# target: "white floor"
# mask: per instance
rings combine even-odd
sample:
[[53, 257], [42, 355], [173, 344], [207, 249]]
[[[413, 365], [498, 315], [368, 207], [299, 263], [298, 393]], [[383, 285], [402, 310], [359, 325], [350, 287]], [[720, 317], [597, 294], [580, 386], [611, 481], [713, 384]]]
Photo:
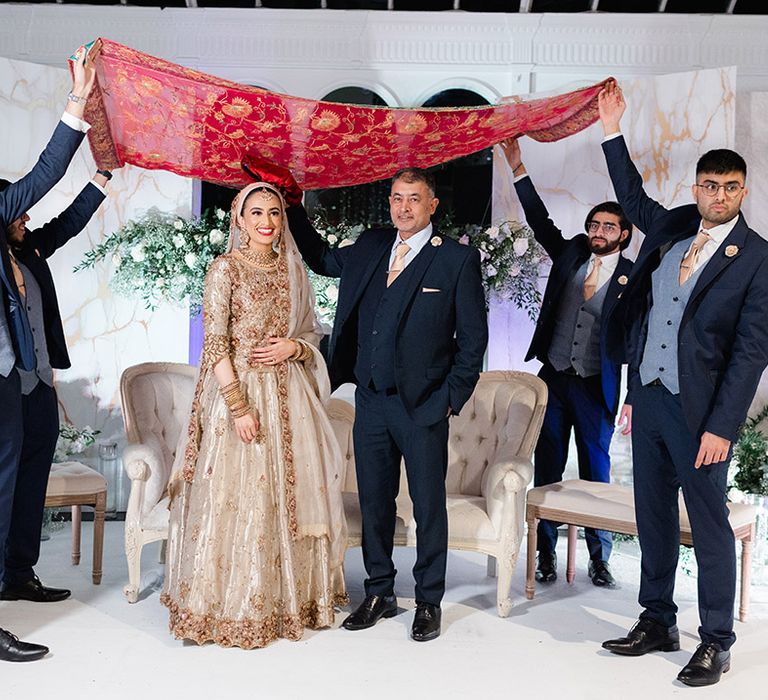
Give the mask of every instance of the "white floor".
[[[580, 543], [579, 575], [572, 587], [561, 580], [547, 587], [539, 586], [534, 602], [524, 599], [524, 550], [513, 583], [515, 607], [507, 620], [495, 614], [495, 580], [487, 577], [484, 557], [451, 552], [441, 638], [422, 645], [408, 640], [413, 607], [411, 575], [414, 550], [400, 549], [395, 553], [399, 573], [397, 591], [404, 613], [356, 634], [339, 629], [307, 633], [301, 642], [278, 641], [265, 649], [250, 652], [177, 642], [167, 632], [167, 613], [158, 602], [161, 571], [154, 545], [145, 549], [143, 583], [147, 587], [139, 603], [130, 606], [121, 595], [126, 573], [122, 549], [122, 523], [107, 523], [103, 584], [90, 585], [91, 523], [84, 523], [83, 562], [78, 568], [69, 563], [69, 524], [44, 544], [38, 572], [45, 583], [73, 588], [73, 598], [60, 604], [0, 603], [0, 624], [27, 640], [48, 644], [53, 652], [42, 661], [26, 664], [3, 664], [0, 668], [0, 699], [21, 695], [37, 699], [136, 698], [259, 698], [504, 698], [635, 699], [655, 700], [693, 694], [702, 698], [768, 698], [768, 587], [754, 587], [749, 622], [735, 624], [739, 639], [734, 649], [732, 670], [717, 687], [693, 689], [677, 684], [675, 676], [697, 645], [696, 579], [680, 576], [677, 594], [683, 650], [637, 658], [617, 657], [601, 651], [600, 641], [622, 634], [635, 620], [639, 562], [632, 549], [615, 552], [611, 564], [621, 587], [613, 592], [596, 589], [585, 576], [585, 547]], [[361, 599], [362, 566], [359, 548], [347, 555], [347, 577], [353, 604]]]

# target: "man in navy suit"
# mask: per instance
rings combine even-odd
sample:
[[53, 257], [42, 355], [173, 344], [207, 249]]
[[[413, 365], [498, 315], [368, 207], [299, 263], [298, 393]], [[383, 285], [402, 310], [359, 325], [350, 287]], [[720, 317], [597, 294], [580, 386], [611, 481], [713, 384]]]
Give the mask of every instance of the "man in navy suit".
[[[561, 481], [566, 466], [571, 430], [575, 432], [580, 479], [606, 483], [610, 481], [610, 447], [619, 399], [621, 363], [610, 360], [606, 351], [606, 319], [615, 305], [628, 279], [633, 264], [620, 254], [629, 244], [633, 227], [617, 202], [606, 202], [594, 206], [585, 218], [585, 233], [566, 239], [551, 219], [523, 164], [517, 139], [510, 139], [499, 144], [514, 174], [514, 185], [527, 220], [535, 236], [552, 260], [552, 267], [533, 338], [525, 360], [538, 359], [544, 364], [539, 375], [548, 385], [549, 395], [546, 413], [534, 457], [534, 482], [537, 487]], [[612, 547], [611, 533], [586, 527], [585, 537], [590, 557], [588, 572], [594, 586], [615, 587], [608, 563]], [[538, 556], [536, 578], [544, 583], [557, 579], [557, 523], [540, 520], [537, 532]]]
[[[93, 179], [62, 214], [37, 230], [27, 231], [28, 213], [24, 214], [9, 225], [6, 231], [10, 259], [20, 297], [24, 300], [34, 342], [36, 365], [34, 371], [15, 367], [21, 379], [23, 438], [19, 468], [17, 472], [11, 522], [5, 545], [4, 577], [0, 585], [0, 600], [30, 600], [36, 602], [55, 602], [69, 597], [71, 591], [43, 586], [33, 571], [39, 557], [42, 521], [48, 478], [59, 432], [58, 404], [53, 384], [53, 370], [70, 368], [70, 364], [53, 279], [46, 259], [83, 229], [106, 196], [105, 186], [112, 174], [98, 170]], [[0, 179], [0, 194], [13, 183]]]
[[[32, 280], [24, 275], [18, 260], [10, 253], [7, 229], [16, 230], [26, 211], [46, 194], [62, 177], [89, 127], [82, 119], [86, 101], [95, 81], [94, 61], [100, 48], [95, 47], [89, 52], [86, 66], [86, 49], [80, 46], [73, 67], [73, 85], [64, 114], [33, 170], [16, 183], [8, 185], [0, 194], [0, 293], [2, 297], [0, 308], [0, 403], [3, 407], [3, 418], [0, 427], [0, 552], [7, 556], [11, 524], [15, 517], [15, 504], [19, 466], [25, 439], [25, 422], [21, 371], [35, 372], [39, 366], [36, 357], [39, 346], [34, 335], [42, 329], [34, 329], [30, 321], [26, 287]], [[23, 642], [6, 630], [0, 629], [0, 660], [15, 661], [29, 661], [41, 658], [49, 651], [45, 646]], [[33, 586], [41, 596], [49, 591], [35, 578]], [[0, 556], [0, 580], [5, 580], [5, 556]], [[35, 278], [34, 284], [41, 295], [46, 283]], [[43, 307], [45, 322], [50, 319], [49, 309]], [[41, 514], [36, 512], [28, 514], [34, 522]], [[34, 262], [27, 256], [26, 260], [34, 267]], [[50, 295], [44, 301], [50, 303]]]
[[448, 417], [459, 412], [474, 390], [481, 369], [487, 341], [487, 318], [478, 251], [439, 234], [430, 223], [437, 205], [432, 175], [424, 170], [409, 167], [394, 176], [389, 200], [394, 229], [364, 231], [353, 246], [331, 249], [314, 230], [302, 206], [287, 209], [292, 233], [307, 263], [316, 273], [341, 278], [336, 318], [329, 351], [329, 370], [334, 387], [348, 380], [357, 384], [354, 438], [358, 488], [363, 522], [363, 556], [368, 577], [365, 583], [366, 599], [342, 624], [348, 630], [369, 628], [381, 618], [397, 615], [392, 554], [401, 461], [404, 457], [417, 528], [417, 559], [414, 569], [417, 607], [411, 633], [415, 641], [428, 641], [440, 635], [440, 604], [444, 593], [447, 552], [447, 523], [445, 477], [447, 466]]
[[630, 219], [646, 236], [619, 304], [609, 320], [609, 351], [618, 356], [625, 353], [632, 368], [627, 403], [631, 406], [636, 514], [641, 548], [640, 619], [626, 637], [604, 642], [603, 647], [617, 654], [632, 655], [680, 649], [673, 592], [679, 548], [678, 493], [681, 487], [692, 530], [697, 564], [701, 643], [677, 679], [692, 687], [717, 683], [730, 666], [736, 575], [735, 544], [726, 506], [727, 471], [733, 446], [768, 360], [768, 243], [748, 227], [740, 208], [746, 192], [746, 164], [740, 155], [728, 149], [711, 150], [698, 160], [692, 193], [695, 204], [666, 209], [644, 193], [642, 178], [631, 160], [618, 124], [626, 107], [620, 89], [612, 82], [599, 95], [600, 116], [606, 137], [602, 145], [616, 194]]

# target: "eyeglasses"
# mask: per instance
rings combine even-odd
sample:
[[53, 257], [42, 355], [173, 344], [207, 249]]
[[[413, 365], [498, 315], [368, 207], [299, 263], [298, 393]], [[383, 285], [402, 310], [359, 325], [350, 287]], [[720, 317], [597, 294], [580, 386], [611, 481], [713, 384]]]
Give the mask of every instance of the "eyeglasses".
[[735, 182], [731, 182], [723, 184], [708, 181], [701, 184], [694, 184], [708, 197], [715, 197], [721, 188], [722, 188], [726, 197], [731, 198], [737, 196], [739, 192], [746, 188]]
[[598, 231], [602, 228], [605, 233], [610, 234], [615, 233], [619, 228], [616, 224], [609, 222], [602, 222], [590, 221], [587, 225], [587, 229], [589, 233], [594, 233]]

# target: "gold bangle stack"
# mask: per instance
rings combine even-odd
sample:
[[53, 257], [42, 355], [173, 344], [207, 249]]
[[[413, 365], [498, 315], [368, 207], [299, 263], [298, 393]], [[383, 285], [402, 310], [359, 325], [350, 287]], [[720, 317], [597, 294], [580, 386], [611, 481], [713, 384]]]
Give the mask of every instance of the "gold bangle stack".
[[312, 356], [312, 352], [308, 344], [301, 340], [296, 338], [290, 338], [296, 345], [296, 351], [288, 359], [292, 361], [305, 361]]
[[250, 407], [243, 393], [238, 380], [235, 380], [220, 389], [223, 398], [230, 412], [235, 419], [245, 416], [250, 412]]

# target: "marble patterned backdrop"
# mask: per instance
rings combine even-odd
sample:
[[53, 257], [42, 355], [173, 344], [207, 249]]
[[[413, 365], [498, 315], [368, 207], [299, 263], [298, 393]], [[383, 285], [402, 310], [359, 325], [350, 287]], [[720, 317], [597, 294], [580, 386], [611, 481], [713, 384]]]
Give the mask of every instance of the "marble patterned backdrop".
[[[691, 202], [690, 185], [694, 180], [694, 165], [699, 156], [713, 147], [734, 147], [736, 68], [721, 68], [621, 81], [628, 107], [621, 124], [632, 155], [645, 181], [647, 193], [667, 207]], [[525, 137], [519, 141], [526, 168], [557, 226], [569, 237], [583, 231], [584, 216], [595, 203], [615, 198], [600, 145], [603, 137], [602, 127], [598, 123], [574, 136], [554, 143], [539, 143]], [[523, 361], [534, 327], [524, 312], [507, 305], [493, 304], [490, 313], [491, 336], [488, 358], [489, 369], [511, 368], [537, 372], [540, 363]], [[509, 219], [525, 220], [514, 190], [512, 174], [498, 148], [494, 150], [493, 222]], [[636, 255], [641, 238], [636, 232], [625, 254], [632, 258]], [[562, 84], [544, 85], [540, 89], [565, 89]], [[542, 279], [542, 292], [547, 279]]]
[[[187, 362], [188, 313], [183, 306], [166, 305], [154, 312], [144, 309], [141, 303], [114, 296], [109, 288], [110, 264], [103, 264], [92, 270], [72, 273], [82, 256], [123, 223], [152, 207], [189, 217], [192, 204], [192, 182], [169, 173], [153, 172], [127, 167], [115, 172], [109, 187], [109, 195], [83, 232], [55, 254], [49, 261], [56, 284], [72, 365], [71, 369], [56, 372], [61, 417], [80, 427], [90, 425], [101, 430], [100, 438], [124, 441], [119, 391], [120, 375], [126, 367], [145, 360]], [[0, 58], [0, 117], [3, 127], [0, 131], [0, 176], [14, 181], [33, 166], [61, 115], [71, 83], [67, 70]], [[30, 229], [42, 225], [66, 207], [91, 178], [95, 169], [87, 144], [82, 145], [65, 176], [52, 192], [30, 211]]]

